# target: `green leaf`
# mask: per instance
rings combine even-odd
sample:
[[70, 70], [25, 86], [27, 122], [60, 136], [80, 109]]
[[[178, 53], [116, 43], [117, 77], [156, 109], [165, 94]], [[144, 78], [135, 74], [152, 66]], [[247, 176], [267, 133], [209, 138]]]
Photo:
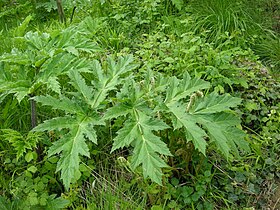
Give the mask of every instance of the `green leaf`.
[[27, 170], [31, 172], [31, 173], [35, 173], [37, 171], [37, 167], [33, 166], [30, 166]]
[[123, 103], [116, 105], [108, 109], [107, 110], [107, 111], [104, 116], [104, 119], [111, 119], [126, 115], [131, 111], [132, 107], [127, 104]]
[[206, 128], [209, 134], [211, 140], [215, 143], [217, 147], [221, 152], [221, 153], [227, 157], [229, 157], [229, 154], [232, 153], [237, 157], [239, 156], [238, 148], [245, 152], [249, 152], [250, 150], [248, 142], [244, 139], [245, 133], [241, 130], [236, 127], [240, 124], [240, 120], [232, 114], [228, 113], [219, 113], [212, 115], [198, 115], [197, 118], [200, 123]]
[[184, 1], [182, 0], [171, 0], [175, 7], [176, 7], [180, 12], [184, 4]]
[[94, 102], [93, 101], [92, 99], [94, 90], [85, 83], [85, 81], [80, 74], [80, 73], [75, 70], [73, 70], [69, 72], [69, 77], [72, 81], [72, 83], [71, 83], [82, 95], [87, 103], [90, 105]]
[[55, 195], [50, 195], [52, 196], [49, 196], [46, 208], [46, 210], [53, 210], [62, 209], [66, 208], [69, 203], [70, 203], [69, 200], [67, 200], [61, 197], [57, 198], [55, 198]]
[[56, 154], [60, 154], [60, 158], [57, 164], [57, 171], [61, 171], [61, 177], [66, 188], [69, 189], [71, 183], [75, 183], [80, 176], [79, 167], [80, 160], [80, 156], [90, 157], [89, 149], [86, 143], [87, 139], [97, 144], [97, 137], [93, 125], [98, 125], [103, 124], [100, 118], [96, 114], [95, 118], [87, 117], [77, 117], [76, 119], [72, 117], [60, 117], [56, 118], [46, 121], [35, 128], [34, 130], [38, 130], [41, 131], [46, 130], [50, 130], [68, 128], [69, 132], [63, 135], [60, 140], [53, 143], [48, 152], [49, 157]]
[[[86, 137], [91, 141], [96, 144], [97, 144], [97, 137], [95, 129], [94, 129], [92, 124], [90, 123], [84, 122], [86, 123], [82, 123], [81, 126], [80, 124], [82, 132], [85, 136]], [[99, 123], [101, 123], [100, 121]]]
[[57, 167], [57, 171], [61, 171], [61, 177], [63, 181], [64, 186], [69, 190], [70, 184], [77, 181], [76, 172], [79, 172], [80, 155], [88, 157], [90, 156], [89, 149], [86, 143], [85, 142], [86, 140], [83, 134], [84, 133], [83, 128], [79, 125], [72, 128], [69, 133], [56, 142], [51, 147], [48, 152], [48, 156], [55, 155], [53, 154], [61, 153], [61, 156], [58, 162]]
[[161, 168], [169, 166], [161, 159], [157, 153], [171, 156], [171, 154], [168, 149], [165, 143], [162, 142], [159, 137], [155, 136], [155, 135], [148, 131], [144, 131], [144, 132], [141, 136], [138, 132], [137, 140], [135, 142], [135, 146], [133, 156], [131, 161], [131, 165], [133, 169], [134, 169], [141, 164], [142, 166], [144, 178], [150, 177], [152, 181], [157, 182], [160, 186], [162, 183], [162, 173]]
[[137, 129], [136, 122], [132, 121], [133, 122], [127, 121], [126, 121], [123, 127], [119, 130], [118, 130], [117, 134], [118, 134], [114, 139], [113, 148], [112, 146], [111, 152], [112, 152], [117, 149], [122, 148], [126, 146], [128, 146], [136, 139]]
[[54, 119], [44, 121], [43, 123], [38, 125], [38, 126], [33, 129], [33, 131], [42, 131], [49, 130], [47, 131], [56, 130], [60, 130], [65, 128], [72, 129], [76, 126], [77, 126], [77, 121], [75, 118], [66, 116], [67, 117], [62, 117], [52, 118]]
[[33, 97], [36, 101], [43, 104], [43, 105], [52, 106], [53, 109], [57, 109], [65, 111], [71, 113], [83, 113], [84, 111], [79, 105], [75, 103], [75, 101], [62, 96], [60, 99], [57, 99], [51, 96], [47, 95], [48, 96], [39, 96]]
[[214, 141], [218, 148], [225, 157], [229, 157], [230, 148], [228, 142], [227, 144], [227, 139], [223, 131], [220, 126], [219, 126], [213, 122], [208, 122], [210, 123], [205, 123], [204, 122], [203, 127], [204, 125], [209, 133], [210, 138]]
[[94, 84], [97, 91], [95, 93], [93, 98], [93, 102], [91, 106], [93, 109], [98, 107], [102, 101], [106, 98], [108, 92], [115, 89], [117, 84], [118, 84], [123, 80], [119, 80], [121, 75], [130, 71], [134, 68], [135, 68], [135, 65], [130, 64], [133, 60], [133, 58], [130, 54], [129, 56], [121, 57], [119, 58], [117, 64], [110, 56], [108, 59], [108, 65], [107, 74], [104, 74], [101, 69], [100, 65], [96, 62], [95, 69], [97, 73], [98, 81]]
[[59, 94], [60, 96], [61, 92], [61, 88], [60, 83], [56, 80], [59, 78], [55, 77], [49, 77], [48, 82], [47, 80], [47, 85], [48, 89], [49, 89]]
[[69, 46], [65, 48], [67, 52], [68, 52], [78, 57], [79, 55], [79, 53], [77, 49], [73, 46]]
[[23, 36], [27, 28], [29, 23], [32, 19], [32, 16], [30, 15], [28, 15], [25, 19], [20, 25], [21, 26], [18, 26], [15, 30], [14, 35], [17, 36]]
[[135, 68], [136, 66], [131, 64], [133, 60], [133, 56], [131, 55], [126, 55], [128, 56], [120, 57], [119, 58], [117, 64], [113, 59], [112, 57], [108, 57], [108, 71], [111, 75], [112, 76], [112, 80], [114, 80], [114, 78], [118, 77], [123, 74], [128, 72]]
[[205, 138], [207, 135], [203, 129], [197, 125], [197, 121], [195, 117], [187, 113], [186, 114], [185, 107], [184, 107], [178, 103], [176, 103], [168, 106], [169, 110], [173, 115], [172, 121], [174, 129], [178, 129], [182, 127], [184, 127], [186, 135], [187, 141], [192, 141], [196, 149], [197, 149], [205, 155], [206, 153], [206, 148], [207, 144]]
[[214, 92], [197, 101], [190, 110], [190, 113], [195, 114], [210, 114], [224, 111], [228, 110], [232, 107], [235, 107], [241, 103], [241, 99], [239, 98], [233, 97], [228, 94], [224, 95], [218, 95], [218, 94]]
[[166, 104], [170, 104], [178, 101], [181, 99], [185, 98], [195, 92], [199, 90], [205, 89], [210, 87], [210, 83], [197, 78], [193, 78], [193, 80], [188, 73], [185, 73], [182, 80], [180, 80], [175, 77], [171, 77], [169, 81], [169, 87], [166, 92], [166, 97], [165, 102]]
[[27, 161], [29, 163], [32, 159], [33, 161], [33, 153], [32, 152], [28, 152], [25, 156], [26, 163]]
[[17, 160], [21, 157], [23, 156], [26, 151], [26, 150], [30, 150], [34, 148], [36, 146], [37, 142], [41, 140], [41, 136], [40, 135], [36, 133], [30, 132], [26, 135], [23, 136], [22, 134], [17, 131], [10, 129], [1, 129], [2, 134], [1, 135], [1, 136], [4, 140], [9, 142], [13, 146], [17, 153], [16, 158], [17, 156]]
[[161, 184], [162, 180], [162, 173], [161, 168], [169, 166], [159, 157], [159, 154], [171, 156], [171, 154], [165, 143], [151, 131], [155, 131], [162, 130], [169, 127], [163, 122], [157, 119], [153, 119], [138, 110], [134, 110], [134, 121], [128, 121], [125, 123], [123, 128], [118, 131], [118, 135], [114, 140], [114, 144], [112, 150], [113, 151], [116, 149], [133, 144], [134, 146], [133, 154], [132, 158], [131, 165], [134, 170], [141, 164], [143, 170], [143, 174], [145, 178], [150, 177], [152, 181]]

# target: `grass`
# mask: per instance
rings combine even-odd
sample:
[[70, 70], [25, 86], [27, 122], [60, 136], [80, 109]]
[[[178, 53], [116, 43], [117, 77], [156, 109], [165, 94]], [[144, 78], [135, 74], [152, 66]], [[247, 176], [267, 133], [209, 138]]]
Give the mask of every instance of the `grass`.
[[276, 78], [280, 75], [280, 37], [272, 33], [269, 33], [271, 34], [266, 36], [262, 38], [261, 38], [259, 42], [253, 46], [254, 51], [261, 57], [265, 64], [271, 68], [273, 73], [275, 74]]
[[198, 33], [206, 30], [208, 33], [208, 37], [210, 41], [215, 41], [222, 35], [226, 32], [228, 32], [231, 34], [240, 33], [243, 35], [247, 33], [252, 30], [253, 22], [249, 14], [245, 9], [242, 1], [213, 0], [206, 0], [208, 1], [200, 0], [191, 1], [190, 5], [190, 9], [196, 18], [196, 23], [194, 26], [194, 30]]

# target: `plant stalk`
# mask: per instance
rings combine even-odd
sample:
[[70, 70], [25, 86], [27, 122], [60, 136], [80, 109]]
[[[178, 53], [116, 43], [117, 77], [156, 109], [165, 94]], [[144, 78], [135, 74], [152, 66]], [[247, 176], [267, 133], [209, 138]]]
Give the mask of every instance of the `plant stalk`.
[[62, 0], [56, 0], [57, 5], [57, 9], [60, 19], [60, 20], [62, 23], [66, 23], [66, 19], [63, 6], [62, 4]]
[[[31, 111], [31, 125], [32, 129], [36, 127], [37, 125], [37, 116], [36, 103], [34, 99], [32, 98], [30, 99]], [[37, 148], [36, 147], [36, 152], [38, 156], [38, 161], [41, 161], [42, 160], [42, 156], [43, 152], [42, 147], [39, 141]]]

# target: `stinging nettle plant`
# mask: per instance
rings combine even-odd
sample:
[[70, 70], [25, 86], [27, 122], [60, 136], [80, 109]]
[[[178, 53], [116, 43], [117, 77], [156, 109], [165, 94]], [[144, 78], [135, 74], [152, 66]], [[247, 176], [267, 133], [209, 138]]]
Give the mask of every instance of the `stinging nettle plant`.
[[70, 187], [71, 183], [75, 183], [80, 178], [79, 166], [81, 156], [90, 157], [90, 153], [87, 140], [97, 144], [98, 140], [97, 132], [98, 126], [106, 126], [105, 121], [113, 121], [119, 118], [123, 121], [123, 125], [117, 132], [113, 142], [112, 151], [126, 147], [133, 147], [130, 163], [133, 170], [141, 166], [144, 178], [148, 177], [157, 184], [162, 184], [163, 168], [167, 167], [166, 158], [172, 155], [160, 132], [167, 129], [176, 130], [181, 129], [185, 134], [185, 140], [193, 143], [196, 149], [205, 155], [207, 144], [215, 144], [219, 151], [228, 159], [232, 154], [238, 156], [240, 150], [249, 151], [248, 143], [243, 139], [244, 133], [238, 128], [240, 124], [239, 120], [229, 108], [239, 105], [242, 100], [228, 95], [219, 95], [214, 92], [204, 96], [201, 91], [209, 88], [211, 84], [198, 78], [192, 78], [186, 72], [181, 80], [176, 77], [165, 77], [150, 70], [143, 75], [131, 71], [137, 67], [133, 64], [133, 59], [131, 55], [120, 58], [115, 62], [113, 58], [109, 56], [105, 65], [101, 65], [98, 61], [92, 61], [93, 65], [85, 74], [74, 69], [68, 71], [69, 82], [76, 91], [67, 92], [56, 97], [50, 95], [33, 97], [37, 102], [65, 112], [65, 116], [50, 119], [37, 126], [34, 131], [64, 130], [64, 135], [49, 148], [48, 156], [59, 154], [60, 159], [57, 165], [57, 171], [61, 171], [61, 177], [66, 188]]

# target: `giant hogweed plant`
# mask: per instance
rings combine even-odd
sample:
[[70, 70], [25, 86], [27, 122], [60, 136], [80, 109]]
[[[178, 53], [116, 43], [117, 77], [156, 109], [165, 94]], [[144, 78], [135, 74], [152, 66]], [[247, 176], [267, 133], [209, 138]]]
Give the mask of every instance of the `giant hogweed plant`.
[[168, 167], [167, 160], [172, 155], [167, 145], [168, 140], [161, 135], [162, 131], [167, 129], [176, 130], [181, 129], [185, 134], [184, 139], [188, 142], [192, 142], [196, 149], [205, 155], [207, 145], [214, 144], [225, 157], [230, 158], [232, 154], [238, 156], [240, 150], [248, 150], [248, 144], [243, 138], [243, 133], [239, 128], [240, 121], [229, 108], [237, 106], [242, 100], [228, 95], [219, 95], [214, 92], [203, 96], [202, 90], [206, 90], [210, 87], [209, 83], [198, 78], [191, 78], [189, 74], [185, 73], [182, 79], [175, 77], [167, 77], [149, 70], [144, 77], [141, 73], [136, 74], [132, 70], [136, 68], [132, 61], [132, 56], [119, 57], [117, 62], [110, 56], [104, 65], [93, 59], [91, 67], [86, 74], [76, 69], [72, 69], [68, 72], [69, 82], [74, 89], [59, 95], [44, 95], [33, 97], [36, 101], [44, 105], [50, 106], [54, 109], [64, 111], [65, 115], [45, 121], [37, 126], [33, 131], [63, 131], [63, 136], [48, 149], [48, 156], [59, 155], [60, 159], [57, 165], [57, 171], [61, 171], [61, 177], [67, 189], [80, 178], [79, 166], [82, 155], [89, 158], [91, 154], [87, 143], [88, 141], [98, 144], [97, 129], [101, 126], [105, 126], [109, 120], [112, 124], [116, 119], [123, 120], [122, 125], [116, 133], [113, 141], [112, 152], [125, 147], [132, 148], [130, 166], [134, 170], [140, 167], [144, 178], [149, 178], [158, 184], [162, 184], [163, 168]]
[[[27, 32], [24, 36], [24, 32], [32, 16], [28, 16], [24, 22], [15, 31], [14, 41], [18, 46], [9, 53], [3, 54], [0, 58], [0, 103], [5, 102], [5, 98], [9, 95], [13, 95], [16, 100], [20, 103], [25, 99], [31, 100], [31, 127], [35, 127], [37, 123], [37, 117], [36, 102], [30, 98], [36, 95], [47, 92], [51, 92], [61, 94], [61, 89], [60, 82], [61, 76], [65, 74], [73, 68], [78, 71], [87, 71], [91, 64], [87, 58], [100, 49], [88, 36], [90, 32], [84, 26], [91, 23], [94, 20], [87, 18], [78, 25], [70, 27], [60, 31], [55, 31], [51, 34], [34, 32]], [[20, 142], [18, 138], [14, 138], [8, 135], [6, 139], [16, 145], [21, 145], [23, 149], [19, 151], [16, 146], [15, 148], [20, 155], [16, 158], [22, 157], [27, 148], [32, 149], [27, 141]], [[9, 130], [13, 134], [12, 130], [7, 129], [2, 131], [6, 134]], [[37, 153], [41, 153], [40, 148]]]
[[85, 54], [91, 54], [99, 50], [98, 46], [87, 35], [90, 33], [84, 25], [93, 21], [89, 18], [86, 19], [77, 26], [70, 27], [60, 31], [55, 31], [51, 34], [46, 33], [30, 32], [21, 37], [13, 37], [18, 44], [18, 48], [14, 48], [10, 53], [3, 54], [0, 58], [0, 92], [0, 103], [8, 94], [13, 94], [19, 102], [27, 96], [36, 94], [41, 88], [45, 87], [49, 90], [59, 94], [61, 89], [58, 81], [60, 75], [62, 75], [74, 68], [80, 71], [85, 71], [89, 68], [90, 64], [86, 58]]

